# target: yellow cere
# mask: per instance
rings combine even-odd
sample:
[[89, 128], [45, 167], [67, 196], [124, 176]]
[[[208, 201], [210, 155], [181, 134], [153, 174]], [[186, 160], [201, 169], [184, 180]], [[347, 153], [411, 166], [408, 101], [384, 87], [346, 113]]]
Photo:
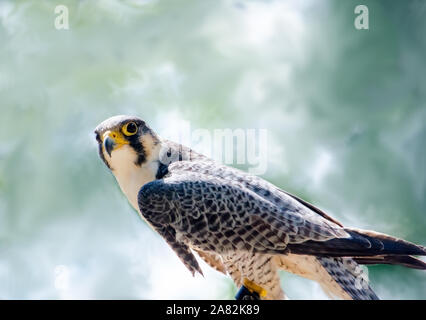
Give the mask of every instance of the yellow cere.
[[103, 136], [103, 140], [101, 141], [104, 141], [106, 137], [108, 137], [112, 139], [115, 143], [117, 148], [121, 146], [129, 143], [124, 137], [122, 133], [118, 131], [106, 131]]

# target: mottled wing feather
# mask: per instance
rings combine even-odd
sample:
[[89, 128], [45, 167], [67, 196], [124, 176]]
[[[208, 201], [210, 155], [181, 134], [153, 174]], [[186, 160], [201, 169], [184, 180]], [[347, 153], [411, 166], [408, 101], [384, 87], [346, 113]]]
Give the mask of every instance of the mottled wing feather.
[[343, 226], [340, 222], [333, 218], [317, 207], [310, 203], [286, 191], [280, 189], [280, 191], [293, 198], [308, 208], [321, 216], [326, 219], [340, 226], [340, 227], [344, 227]]
[[319, 209], [299, 198], [280, 189], [274, 185], [260, 178], [237, 169], [209, 161], [183, 161], [172, 163], [169, 167], [170, 172], [182, 174], [202, 174], [205, 178], [219, 179], [224, 183], [238, 183], [241, 187], [254, 193], [260, 197], [274, 205], [283, 209], [288, 209], [299, 213], [301, 218], [311, 221], [315, 221], [323, 225], [328, 224], [333, 227], [342, 227], [342, 225], [327, 215]]
[[243, 250], [264, 253], [284, 253], [287, 243], [297, 243], [309, 240], [323, 241], [334, 238], [347, 236], [346, 232], [338, 226], [331, 224], [324, 218], [303, 213], [304, 208], [290, 201], [285, 205], [277, 205], [267, 200], [238, 181], [226, 181], [213, 176], [175, 170], [166, 178], [148, 183], [141, 188], [138, 199], [141, 213], [148, 221], [155, 225], [169, 226], [175, 230], [178, 239], [204, 251], [226, 252], [234, 250]]

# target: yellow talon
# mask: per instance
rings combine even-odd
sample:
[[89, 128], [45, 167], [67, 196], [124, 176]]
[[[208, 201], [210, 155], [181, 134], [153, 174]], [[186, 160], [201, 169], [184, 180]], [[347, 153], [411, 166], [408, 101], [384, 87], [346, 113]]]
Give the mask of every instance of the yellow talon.
[[244, 278], [243, 285], [251, 292], [255, 292], [260, 295], [259, 296], [263, 298], [264, 297], [267, 295], [267, 291], [263, 288], [252, 281], [246, 278]]

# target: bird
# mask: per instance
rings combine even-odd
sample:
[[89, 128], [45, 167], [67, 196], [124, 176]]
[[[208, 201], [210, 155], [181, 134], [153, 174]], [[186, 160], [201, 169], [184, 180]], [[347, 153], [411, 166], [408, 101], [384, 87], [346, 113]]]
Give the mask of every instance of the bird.
[[415, 257], [426, 255], [426, 247], [378, 232], [346, 227], [314, 205], [276, 186], [260, 177], [217, 162], [181, 144], [162, 138], [143, 120], [136, 116], [118, 115], [107, 119], [99, 124], [94, 131], [97, 142], [99, 156], [112, 173], [129, 202], [149, 226], [162, 237], [192, 274], [203, 274], [196, 255], [211, 267], [231, 278], [238, 288], [252, 282], [254, 290], [265, 300], [275, 300], [288, 299], [280, 284], [279, 270], [283, 270], [317, 282], [330, 298], [353, 300], [375, 300], [379, 298], [370, 286], [367, 274], [362, 265], [383, 264], [398, 265], [426, 271], [426, 263]]

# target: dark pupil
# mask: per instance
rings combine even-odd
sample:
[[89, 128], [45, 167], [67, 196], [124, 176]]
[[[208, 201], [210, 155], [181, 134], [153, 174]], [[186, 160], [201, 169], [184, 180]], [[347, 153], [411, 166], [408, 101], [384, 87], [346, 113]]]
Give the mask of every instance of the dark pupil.
[[137, 130], [137, 128], [135, 124], [133, 123], [129, 123], [127, 126], [127, 131], [130, 133], [135, 133]]

